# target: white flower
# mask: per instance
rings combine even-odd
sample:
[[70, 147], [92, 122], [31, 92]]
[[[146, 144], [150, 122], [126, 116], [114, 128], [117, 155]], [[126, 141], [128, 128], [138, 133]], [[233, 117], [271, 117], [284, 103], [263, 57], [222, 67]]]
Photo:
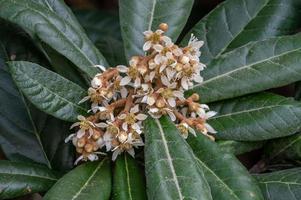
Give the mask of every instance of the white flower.
[[197, 56], [198, 57], [200, 57], [200, 53], [201, 54], [199, 50], [204, 44], [204, 42], [203, 41], [199, 41], [192, 33], [191, 36], [191, 37], [188, 43], [188, 45], [191, 49], [191, 53]]
[[154, 108], [150, 108], [148, 112], [152, 117], [157, 119], [161, 117], [162, 115], [167, 114], [168, 114], [171, 120], [174, 121], [176, 120], [176, 117], [172, 110], [168, 108], [164, 108], [158, 109], [160, 108], [152, 107]]
[[193, 134], [195, 137], [196, 135], [196, 134], [195, 130], [186, 123], [184, 122], [183, 122], [178, 125], [177, 126], [177, 127], [181, 133], [184, 138], [187, 139], [188, 135], [189, 132]]
[[122, 127], [124, 131], [128, 131], [128, 127], [129, 125], [132, 129], [137, 130], [140, 132], [140, 128], [141, 122], [145, 120], [147, 117], [147, 115], [141, 113], [137, 113], [139, 112], [139, 105], [135, 105], [135, 106], [131, 108], [129, 113], [124, 113], [118, 116], [118, 118], [124, 120]]
[[146, 41], [144, 45], [143, 46], [143, 51], [147, 51], [151, 49], [154, 45], [159, 43], [161, 40], [161, 35], [165, 32], [159, 29], [154, 32], [149, 30], [150, 31], [146, 31], [143, 33], [145, 36]]
[[80, 138], [84, 136], [87, 131], [88, 131], [90, 136], [93, 135], [93, 129], [95, 126], [95, 125], [84, 117], [85, 116], [80, 115], [77, 117], [80, 122], [77, 122], [71, 125], [70, 129], [72, 129], [78, 126], [79, 126], [80, 129], [77, 131], [76, 136], [78, 138]]
[[158, 93], [163, 97], [164, 101], [170, 105], [172, 107], [176, 107], [176, 101], [177, 99], [184, 100], [185, 100], [184, 95], [184, 93], [182, 91], [178, 90], [173, 90], [169, 88], [163, 89], [165, 88], [161, 88], [155, 93]]
[[94, 78], [93, 78], [91, 82], [91, 86], [96, 89], [102, 86], [102, 83], [100, 77], [101, 77], [101, 73], [97, 73], [99, 74], [96, 74]]
[[118, 72], [126, 73], [127, 75], [123, 77], [120, 81], [120, 86], [123, 86], [130, 85], [130, 84], [133, 79], [134, 83], [132, 84], [133, 86], [133, 87], [137, 88], [141, 86], [141, 78], [139, 74], [139, 72], [136, 66], [127, 67], [122, 65], [117, 66], [117, 68]]
[[129, 133], [127, 137], [127, 140], [123, 143], [129, 144], [130, 147], [128, 148], [124, 148], [123, 144], [120, 145], [115, 147], [112, 151], [113, 151], [112, 159], [113, 161], [116, 160], [117, 156], [123, 152], [125, 151], [131, 155], [133, 158], [135, 155], [134, 147], [137, 148], [140, 146], [143, 146], [144, 144], [141, 138], [139, 138], [137, 139], [132, 136], [132, 133]]

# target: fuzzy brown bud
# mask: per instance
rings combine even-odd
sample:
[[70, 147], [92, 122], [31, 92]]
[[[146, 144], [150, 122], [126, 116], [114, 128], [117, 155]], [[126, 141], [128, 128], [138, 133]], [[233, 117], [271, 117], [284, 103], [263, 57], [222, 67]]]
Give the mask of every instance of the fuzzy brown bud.
[[159, 25], [159, 29], [160, 29], [165, 32], [168, 30], [168, 24], [164, 23], [162, 23]]
[[91, 153], [93, 150], [93, 145], [89, 143], [85, 145], [84, 148], [86, 152]]
[[80, 147], [78, 148], [84, 147], [86, 143], [86, 139], [84, 137], [79, 139], [78, 139], [77, 143], [77, 147]]

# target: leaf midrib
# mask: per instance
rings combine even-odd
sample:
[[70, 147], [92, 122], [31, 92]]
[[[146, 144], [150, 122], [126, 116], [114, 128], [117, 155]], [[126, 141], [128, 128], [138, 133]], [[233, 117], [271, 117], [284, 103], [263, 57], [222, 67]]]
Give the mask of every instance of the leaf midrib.
[[281, 181], [260, 181], [260, 183], [268, 185], [266, 184], [272, 184], [273, 183], [277, 184], [292, 185], [300, 185], [301, 187], [301, 183], [295, 182], [283, 181], [285, 182]]
[[153, 4], [152, 3], [152, 8], [150, 13], [150, 17], [148, 26], [148, 30], [151, 30], [152, 28], [153, 21], [155, 9], [157, 1], [158, 0], [152, 0]]
[[51, 163], [44, 149], [44, 147], [41, 140], [40, 134], [37, 129], [36, 124], [35, 124], [31, 115], [30, 109], [29, 108], [21, 91], [18, 89], [22, 100], [23, 102], [27, 113], [31, 124], [33, 128], [33, 132], [37, 139], [43, 153], [43, 155], [45, 159], [47, 161], [47, 165], [51, 170], [52, 168]]
[[[233, 70], [231, 70], [222, 74], [218, 75], [206, 80], [201, 83], [195, 85], [190, 89], [198, 88], [196, 87], [201, 87], [202, 85], [206, 85], [208, 83], [226, 76], [230, 76], [229, 75], [234, 73], [238, 71], [245, 70], [243, 69], [251, 68], [255, 65], [261, 64], [265, 62], [269, 61], [275, 58], [287, 55], [288, 54], [296, 52], [300, 50], [301, 50], [301, 46], [300, 48], [295, 49], [287, 52], [272, 56], [262, 60], [254, 62], [254, 63], [242, 66]], [[243, 46], [239, 48], [242, 48], [246, 46], [250, 45], [250, 43]], [[222, 55], [224, 56], [228, 55], [226, 54]], [[238, 50], [234, 50], [232, 51], [236, 51]], [[230, 51], [229, 53], [231, 53]]]
[[231, 192], [229, 193], [236, 198], [234, 199], [240, 200], [240, 199], [230, 187], [220, 178], [219, 179], [219, 175], [218, 177], [214, 171], [213, 171], [204, 163], [197, 157], [195, 155], [195, 159], [210, 173], [215, 177], [216, 177], [219, 182], [222, 183], [227, 190]]
[[281, 150], [274, 154], [271, 158], [272, 159], [276, 157], [289, 148], [296, 143], [301, 140], [301, 137], [299, 137], [297, 138], [289, 143], [290, 144], [285, 145]]
[[293, 107], [293, 105], [284, 104], [282, 105], [276, 105], [263, 107], [257, 108], [246, 110], [235, 112], [230, 113], [222, 115], [219, 115], [215, 117], [210, 118], [210, 120], [216, 119], [220, 118], [225, 117], [236, 115], [243, 114], [243, 113], [247, 113], [257, 111], [268, 109], [270, 109], [278, 107]]
[[57, 178], [53, 178], [49, 177], [36, 175], [32, 175], [20, 173], [12, 173], [14, 174], [5, 172], [0, 172], [0, 174], [12, 176], [22, 176], [31, 177], [45, 179], [53, 181], [57, 181], [58, 180]]
[[170, 153], [168, 147], [167, 142], [165, 137], [164, 132], [160, 123], [158, 119], [155, 119], [155, 121], [159, 129], [159, 133], [160, 133], [163, 144], [167, 158], [168, 164], [170, 168], [173, 178], [174, 182], [176, 186], [179, 197], [181, 200], [184, 199], [180, 188], [176, 173], [175, 172], [175, 168], [174, 168]]
[[100, 168], [101, 168], [103, 164], [106, 159], [103, 159], [98, 165], [92, 173], [91, 175], [79, 190], [72, 198], [71, 200], [75, 200], [88, 185], [89, 183], [95, 175]]
[[128, 165], [127, 158], [127, 154], [125, 154], [124, 157], [125, 157], [125, 161], [126, 175], [128, 187], [128, 191], [130, 200], [133, 200], [131, 190], [130, 180], [129, 173]]

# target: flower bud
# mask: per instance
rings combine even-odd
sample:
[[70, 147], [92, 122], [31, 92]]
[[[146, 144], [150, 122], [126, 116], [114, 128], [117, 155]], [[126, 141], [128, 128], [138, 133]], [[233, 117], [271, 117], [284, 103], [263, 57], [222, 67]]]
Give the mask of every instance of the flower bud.
[[180, 62], [183, 64], [185, 64], [189, 63], [189, 59], [190, 61], [189, 57], [185, 56], [183, 56], [180, 58]]
[[86, 152], [91, 153], [93, 150], [93, 145], [89, 143], [85, 145], [84, 148]]
[[81, 154], [83, 152], [83, 148], [81, 148], [77, 147], [76, 150], [77, 153]]
[[78, 139], [77, 143], [77, 147], [79, 147], [80, 148], [85, 146], [86, 142], [86, 138], [83, 137], [83, 138]]
[[159, 108], [163, 108], [166, 104], [164, 100], [164, 99], [161, 98], [156, 101], [156, 106]]
[[98, 144], [95, 142], [93, 142], [93, 151], [97, 151], [99, 148]]
[[111, 142], [113, 147], [115, 147], [119, 145], [119, 141], [117, 139], [113, 139], [112, 142]]
[[165, 32], [168, 30], [168, 24], [164, 23], [162, 23], [159, 25], [159, 29], [160, 29]]
[[193, 93], [190, 97], [192, 101], [196, 101], [194, 102], [199, 101], [199, 95], [197, 93]]
[[98, 130], [94, 130], [94, 132], [92, 136], [93, 140], [98, 140], [100, 138], [101, 134]]
[[179, 63], [177, 63], [176, 68], [175, 66], [176, 71], [180, 72], [181, 70], [182, 72], [183, 66], [183, 65]]
[[118, 136], [118, 140], [122, 143], [124, 143], [127, 139], [127, 133], [125, 132], [121, 132]]

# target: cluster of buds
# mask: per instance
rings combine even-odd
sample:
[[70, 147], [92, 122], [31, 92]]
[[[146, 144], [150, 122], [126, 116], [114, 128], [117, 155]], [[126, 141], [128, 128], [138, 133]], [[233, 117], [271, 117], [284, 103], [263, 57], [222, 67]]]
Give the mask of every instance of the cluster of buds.
[[207, 123], [207, 119], [217, 114], [209, 109], [207, 105], [199, 103], [200, 99], [199, 94], [193, 94], [187, 98], [184, 97], [184, 92], [193, 86], [194, 82], [201, 83], [204, 79], [200, 76], [200, 72], [204, 69], [205, 65], [200, 62], [200, 48], [204, 44], [192, 35], [187, 46], [182, 49], [173, 43], [170, 38], [163, 34], [168, 30], [168, 24], [162, 23], [155, 32], [149, 30], [144, 32], [146, 42], [143, 47], [145, 54], [144, 56], [133, 56], [130, 60], [128, 66], [120, 65], [113, 68], [106, 69], [102, 66], [98, 66], [103, 72], [96, 75], [91, 82], [91, 86], [88, 91], [88, 96], [84, 98], [81, 102], [90, 101], [92, 114], [88, 117], [78, 116], [79, 122], [73, 124], [71, 128], [77, 128], [77, 132], [69, 136], [66, 140], [72, 140], [76, 148], [77, 152], [81, 155], [77, 160], [94, 160], [98, 159], [97, 154], [101, 154], [102, 147], [113, 152], [112, 160], [115, 160], [118, 155], [123, 152], [127, 152], [134, 157], [134, 148], [144, 145], [141, 135], [143, 132], [143, 121], [149, 116], [157, 118], [167, 114], [171, 120], [175, 122], [182, 136], [186, 139], [189, 132], [195, 135], [194, 128], [213, 140], [215, 138], [207, 133], [215, 134], [215, 130]]

